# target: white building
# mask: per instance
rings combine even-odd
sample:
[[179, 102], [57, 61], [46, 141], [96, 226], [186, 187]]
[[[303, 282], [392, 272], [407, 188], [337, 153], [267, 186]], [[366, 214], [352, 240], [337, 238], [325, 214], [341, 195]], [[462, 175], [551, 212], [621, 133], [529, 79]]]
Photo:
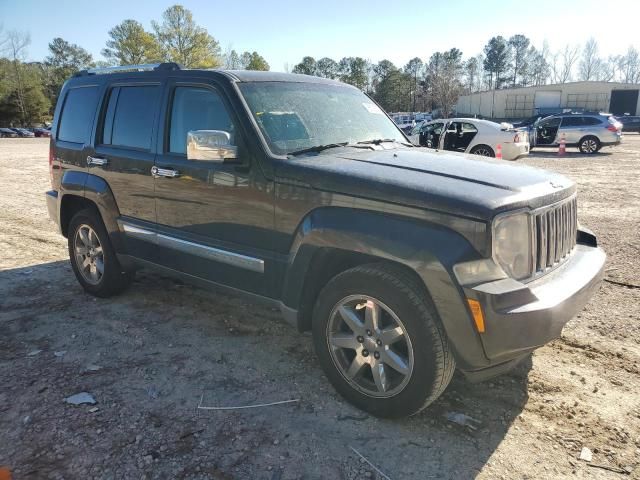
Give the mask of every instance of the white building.
[[566, 108], [570, 109], [594, 111], [604, 111], [619, 115], [627, 114], [632, 115], [640, 115], [640, 100], [639, 96], [640, 84], [629, 84], [610, 82], [581, 81], [568, 83], [485, 91], [461, 96], [457, 104], [457, 116], [480, 116], [488, 118], [505, 119], [521, 119], [540, 113], [551, 113], [555, 110]]

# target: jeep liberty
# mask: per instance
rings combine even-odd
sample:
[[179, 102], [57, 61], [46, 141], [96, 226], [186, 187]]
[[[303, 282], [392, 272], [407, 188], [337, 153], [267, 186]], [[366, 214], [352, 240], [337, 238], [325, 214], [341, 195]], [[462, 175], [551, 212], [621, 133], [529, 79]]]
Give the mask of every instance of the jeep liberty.
[[412, 416], [435, 400], [446, 389], [456, 367], [474, 382], [505, 372], [537, 348], [559, 336], [565, 324], [587, 303], [601, 280], [605, 256], [592, 233], [578, 223], [576, 185], [563, 176], [528, 167], [411, 146], [403, 133], [372, 99], [354, 87], [323, 78], [271, 72], [186, 70], [175, 64], [106, 68], [80, 72], [64, 84], [54, 115], [49, 158], [52, 189], [46, 193], [49, 213], [67, 239], [71, 264], [78, 281], [88, 293], [106, 298], [127, 288], [137, 268], [152, 268], [198, 285], [240, 291], [281, 309], [285, 318], [301, 331], [311, 331], [319, 362], [334, 388], [355, 406], [381, 417]]

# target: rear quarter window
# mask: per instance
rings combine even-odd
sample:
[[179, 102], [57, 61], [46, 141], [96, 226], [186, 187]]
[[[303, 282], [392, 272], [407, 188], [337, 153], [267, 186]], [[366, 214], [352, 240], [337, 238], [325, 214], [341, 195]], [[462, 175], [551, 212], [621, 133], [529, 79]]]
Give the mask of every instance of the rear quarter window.
[[92, 126], [97, 104], [99, 91], [97, 86], [92, 86], [88, 87], [83, 87], [71, 88], [67, 93], [64, 102], [59, 122], [58, 134], [57, 136], [58, 140], [76, 143], [89, 143], [90, 139]]
[[590, 117], [584, 117], [584, 125], [589, 126], [594, 125], [598, 125], [602, 123], [598, 118]]

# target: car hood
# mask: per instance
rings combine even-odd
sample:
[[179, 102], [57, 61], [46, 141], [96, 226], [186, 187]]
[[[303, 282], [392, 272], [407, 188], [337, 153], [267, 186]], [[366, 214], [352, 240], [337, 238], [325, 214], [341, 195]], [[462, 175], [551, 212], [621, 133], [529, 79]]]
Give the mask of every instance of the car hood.
[[412, 148], [369, 150], [348, 148], [341, 148], [320, 154], [291, 158], [281, 163], [276, 171], [277, 181], [283, 183], [293, 182], [306, 185], [314, 189], [398, 204], [425, 208], [455, 215], [485, 220], [489, 220], [502, 211], [523, 208], [534, 209], [554, 203], [570, 196], [576, 191], [575, 184], [566, 177], [547, 171], [484, 157], [440, 152], [424, 148]]

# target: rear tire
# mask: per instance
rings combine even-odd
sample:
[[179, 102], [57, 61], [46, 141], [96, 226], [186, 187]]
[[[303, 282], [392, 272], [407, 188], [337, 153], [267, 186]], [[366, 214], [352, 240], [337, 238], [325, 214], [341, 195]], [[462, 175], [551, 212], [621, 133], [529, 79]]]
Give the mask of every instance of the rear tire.
[[486, 145], [476, 145], [470, 150], [470, 154], [473, 154], [481, 156], [490, 157], [494, 157], [495, 159], [495, 154], [494, 150], [490, 147]]
[[98, 297], [109, 297], [121, 292], [127, 288], [133, 279], [133, 272], [124, 271], [117, 258], [101, 218], [97, 211], [93, 209], [84, 209], [75, 214], [70, 222], [67, 234], [69, 255], [74, 274], [85, 291]]
[[598, 152], [601, 148], [601, 144], [598, 138], [594, 136], [588, 136], [581, 139], [578, 145], [579, 149], [582, 153], [588, 154], [592, 154]]
[[359, 408], [379, 417], [396, 418], [416, 414], [440, 396], [451, 380], [455, 367], [455, 362], [445, 333], [435, 310], [423, 287], [411, 276], [398, 267], [382, 264], [370, 264], [353, 268], [334, 277], [319, 294], [313, 313], [313, 337], [315, 350], [326, 376], [337, 391], [348, 401]]

